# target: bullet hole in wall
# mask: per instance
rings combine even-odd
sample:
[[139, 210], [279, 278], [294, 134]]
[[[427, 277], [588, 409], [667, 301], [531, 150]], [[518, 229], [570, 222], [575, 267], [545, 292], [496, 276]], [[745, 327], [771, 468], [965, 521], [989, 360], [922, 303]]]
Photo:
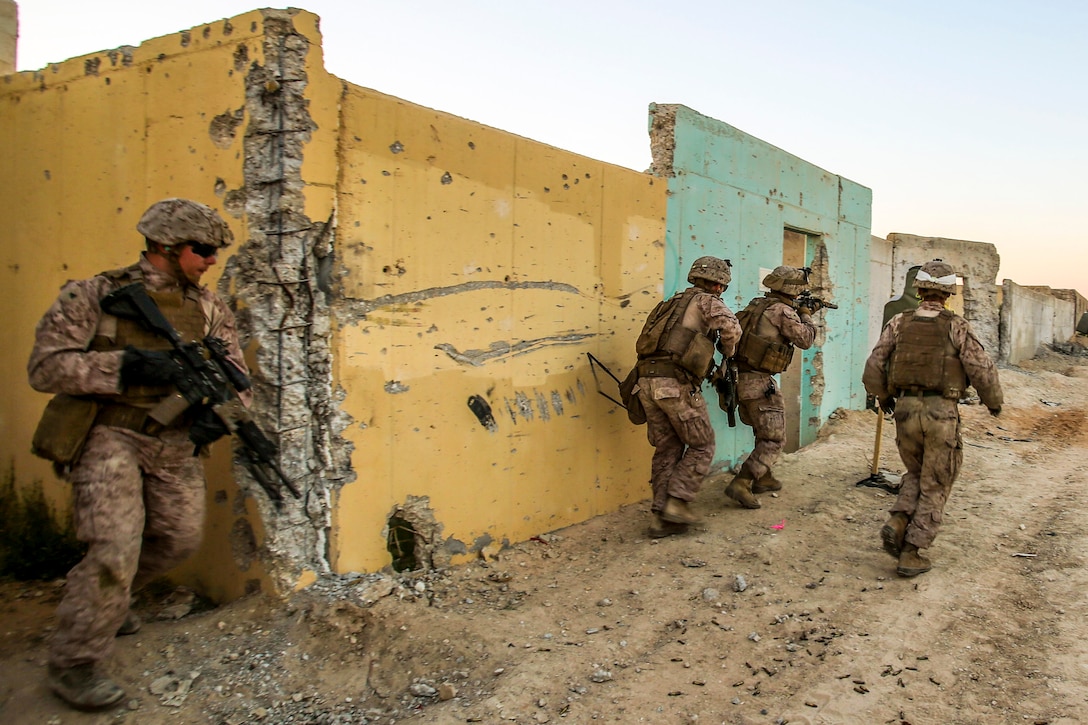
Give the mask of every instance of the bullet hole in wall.
[[497, 428], [497, 424], [493, 416], [492, 410], [489, 404], [485, 399], [478, 395], [473, 395], [468, 398], [467, 404], [469, 408], [483, 426], [488, 430], [494, 432]]

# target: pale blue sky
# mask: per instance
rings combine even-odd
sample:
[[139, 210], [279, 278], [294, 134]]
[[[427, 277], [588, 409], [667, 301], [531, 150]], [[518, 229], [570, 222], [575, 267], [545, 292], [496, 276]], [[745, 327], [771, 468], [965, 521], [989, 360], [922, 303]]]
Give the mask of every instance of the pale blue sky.
[[[297, 5], [321, 16], [326, 68], [347, 81], [608, 162], [643, 171], [651, 163], [646, 121], [648, 103], [679, 103], [729, 124], [873, 190], [873, 234], [900, 232], [995, 243], [1003, 260], [999, 280], [1073, 288], [1088, 296], [1088, 232], [1081, 217], [1088, 198], [1088, 4], [1079, 0], [913, 0], [781, 0], [777, 2], [600, 0], [298, 0]], [[249, 0], [184, 0], [172, 3], [143, 0], [21, 0], [18, 69], [34, 70], [67, 58], [142, 41], [262, 7]]]

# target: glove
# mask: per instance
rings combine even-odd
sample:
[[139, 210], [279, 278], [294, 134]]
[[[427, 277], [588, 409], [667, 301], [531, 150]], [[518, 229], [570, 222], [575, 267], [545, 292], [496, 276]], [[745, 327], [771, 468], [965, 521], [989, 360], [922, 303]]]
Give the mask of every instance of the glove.
[[183, 376], [183, 369], [169, 350], [148, 350], [138, 349], [130, 345], [126, 347], [123, 353], [120, 374], [121, 381], [124, 386], [140, 385], [155, 386], [175, 384]]
[[1000, 406], [992, 407], [988, 408], [989, 412], [991, 416], [995, 417], [999, 416], [1003, 408], [999, 405]]
[[879, 400], [879, 407], [887, 414], [892, 414], [894, 413], [896, 401], [894, 397], [890, 396]]
[[203, 406], [199, 410], [190, 429], [189, 438], [198, 448], [212, 443], [231, 432], [211, 407]]

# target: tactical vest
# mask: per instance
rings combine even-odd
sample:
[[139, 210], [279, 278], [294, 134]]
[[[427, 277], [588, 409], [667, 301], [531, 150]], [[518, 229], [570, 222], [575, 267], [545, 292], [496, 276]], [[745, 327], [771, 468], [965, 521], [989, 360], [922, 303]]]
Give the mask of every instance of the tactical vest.
[[[714, 341], [706, 334], [680, 325], [685, 313], [697, 294], [706, 292], [694, 287], [658, 304], [650, 314], [636, 343], [636, 351], [640, 361], [669, 361], [679, 366], [700, 381], [706, 377], [714, 361]], [[673, 366], [665, 366], [660, 370], [671, 370]], [[645, 376], [651, 372], [647, 366]]]
[[[121, 394], [77, 396], [62, 394], [55, 395], [48, 404], [32, 437], [32, 453], [53, 462], [60, 476], [66, 468], [76, 464], [93, 425], [111, 425], [147, 433], [148, 410], [174, 391], [170, 386], [128, 386]], [[205, 332], [205, 315], [198, 290], [189, 287], [185, 292], [147, 292], [186, 342], [203, 339]], [[137, 323], [103, 313], [88, 350], [100, 352], [122, 350], [128, 345], [146, 349], [170, 349], [169, 341], [144, 329]], [[143, 276], [138, 266], [100, 273], [114, 284], [115, 289], [134, 282], [143, 282]], [[171, 426], [178, 427], [190, 425], [192, 421], [183, 414]]]
[[752, 371], [773, 374], [785, 371], [792, 361], [794, 352], [793, 343], [780, 341], [780, 332], [764, 315], [770, 306], [776, 303], [789, 304], [780, 299], [767, 296], [753, 299], [744, 309], [736, 314], [743, 330], [734, 357], [740, 371]]
[[[179, 334], [183, 342], [201, 341], [205, 334], [205, 317], [200, 300], [199, 291], [194, 287], [187, 287], [184, 291], [180, 290], [158, 292], [147, 289], [148, 294], [155, 302], [165, 317]], [[137, 322], [103, 314], [88, 350], [101, 352], [122, 350], [129, 345], [146, 350], [167, 350], [172, 348], [170, 341], [162, 336], [147, 330]], [[127, 405], [142, 408], [151, 408], [174, 390], [169, 386], [141, 386], [131, 385], [118, 395], [97, 396], [102, 402]], [[120, 269], [100, 274], [114, 282], [116, 289], [134, 282], [143, 282], [143, 276], [137, 266]]]
[[903, 313], [896, 339], [896, 345], [889, 362], [889, 384], [895, 390], [909, 390], [913, 392], [934, 391], [949, 399], [961, 398], [967, 386], [966, 374], [951, 338], [951, 324], [955, 314], [948, 310], [942, 310], [938, 317], [922, 317], [911, 311]]

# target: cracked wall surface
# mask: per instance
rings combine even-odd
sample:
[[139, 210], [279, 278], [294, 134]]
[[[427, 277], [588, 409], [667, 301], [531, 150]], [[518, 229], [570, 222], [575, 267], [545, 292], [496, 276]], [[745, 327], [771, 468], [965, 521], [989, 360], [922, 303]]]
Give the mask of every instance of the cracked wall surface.
[[343, 391], [342, 409], [354, 422], [343, 434], [351, 442], [354, 480], [342, 487], [335, 508], [333, 562], [337, 571], [369, 571], [389, 564], [386, 540], [390, 511], [417, 510], [406, 502], [426, 499], [428, 515], [441, 527], [443, 552], [454, 561], [586, 519], [645, 496], [649, 454], [643, 430], [630, 426], [623, 411], [598, 394], [588, 363], [587, 351], [624, 375], [634, 360], [633, 341], [646, 313], [659, 300], [665, 189], [661, 181], [348, 84], [341, 102], [341, 155], [332, 297], [335, 384]]
[[[792, 445], [804, 445], [814, 440], [821, 424], [837, 407], [858, 408], [864, 398], [859, 377], [867, 352], [869, 309], [861, 303], [869, 290], [871, 190], [819, 168], [734, 127], [676, 104], [652, 104], [648, 113], [655, 174], [667, 180], [668, 194], [664, 281], [664, 295], [686, 287], [686, 274], [695, 258], [708, 254], [732, 260], [732, 281], [722, 300], [735, 312], [759, 295], [762, 276], [780, 264], [812, 267], [812, 293], [839, 305], [839, 310], [824, 310], [816, 314], [818, 329], [815, 347], [796, 356], [790, 372], [782, 376], [783, 389], [797, 381], [787, 396], [787, 418], [797, 430], [786, 437]], [[752, 448], [753, 440], [748, 427], [729, 428], [724, 414], [712, 409], [711, 416], [717, 436], [717, 465], [731, 465]]]
[[[435, 538], [429, 563], [470, 556], [595, 516], [644, 497], [650, 449], [619, 408], [598, 394], [586, 352], [623, 373], [632, 363], [631, 342], [661, 292], [665, 187], [658, 180], [347, 84], [323, 70], [317, 17], [300, 10], [263, 10], [24, 74], [0, 87], [5, 122], [13, 129], [16, 193], [3, 212], [12, 236], [6, 279], [23, 304], [6, 309], [28, 331], [64, 281], [130, 262], [140, 247], [134, 224], [149, 203], [165, 196], [189, 196], [221, 210], [238, 240], [207, 279], [234, 309], [255, 388], [254, 416], [282, 451], [277, 462], [305, 495], [273, 506], [223, 442], [216, 445], [208, 467], [208, 524], [201, 552], [174, 573], [179, 579], [221, 600], [261, 588], [285, 590], [338, 571], [374, 571], [389, 565], [389, 512], [416, 512], [425, 500]], [[0, 418], [11, 438], [17, 471], [48, 475], [23, 441], [44, 405], [44, 397], [20, 388]], [[29, 333], [6, 353], [8, 369], [20, 370], [29, 354]], [[50, 494], [62, 503], [66, 492], [55, 486]], [[88, 245], [88, 228], [104, 237]]]
[[1035, 356], [1043, 346], [1066, 342], [1074, 336], [1077, 320], [1077, 293], [1071, 290], [1057, 291], [1047, 287], [1021, 286], [1006, 278], [1002, 285], [1002, 302], [1000, 310], [1000, 359], [1008, 364], [1016, 365]]
[[[314, 101], [323, 93], [338, 95], [340, 86], [312, 89], [311, 76], [324, 76], [313, 16], [295, 11], [261, 10], [263, 31], [259, 56], [263, 62], [235, 53], [235, 66], [245, 68], [245, 107], [212, 119], [211, 135], [236, 132], [244, 116], [244, 186], [241, 191], [249, 236], [232, 259], [221, 288], [242, 302], [238, 313], [239, 329], [253, 362], [257, 407], [266, 430], [273, 432], [280, 449], [282, 469], [304, 493], [301, 503], [290, 498], [279, 508], [260, 498], [266, 537], [267, 564], [285, 588], [298, 580], [300, 571], [329, 572], [328, 550], [332, 491], [350, 476], [347, 449], [337, 430], [342, 427], [332, 389], [329, 315], [322, 271], [335, 243], [331, 207], [315, 219], [307, 202], [319, 180], [304, 171], [307, 155], [321, 155], [323, 148], [314, 142], [318, 133], [335, 136], [337, 117], [326, 112], [319, 123], [310, 110], [330, 105]], [[334, 170], [335, 156], [325, 161]]]
[[[649, 309], [674, 290], [693, 256], [711, 252], [734, 259], [735, 273], [728, 300], [735, 310], [758, 291], [759, 269], [780, 264], [784, 228], [805, 235], [821, 291], [843, 309], [823, 319], [820, 348], [804, 358], [806, 420], [822, 420], [827, 409], [851, 405], [855, 312], [850, 312], [867, 260], [869, 191], [684, 107], [654, 106], [651, 119], [652, 175], [616, 167], [343, 82], [323, 71], [317, 17], [299, 10], [265, 10], [71, 62], [18, 79], [21, 109], [5, 108], [15, 127], [23, 208], [63, 208], [30, 223], [8, 210], [18, 250], [9, 253], [8, 278], [37, 311], [49, 305], [49, 291], [29, 290], [18, 270], [32, 264], [30, 239], [55, 242], [51, 284], [130, 261], [133, 223], [149, 202], [170, 194], [212, 202], [228, 217], [239, 243], [223, 257], [216, 285], [235, 310], [256, 389], [255, 416], [281, 447], [280, 463], [305, 496], [273, 507], [221, 444], [209, 469], [210, 522], [204, 550], [178, 574], [225, 599], [272, 582], [281, 589], [337, 572], [375, 571], [391, 564], [390, 535], [412, 528], [422, 548], [411, 556], [431, 567], [486, 553], [645, 498], [651, 449], [619, 408], [597, 392], [617, 393], [610, 378], [593, 374], [587, 352], [622, 377], [633, 363], [632, 344]], [[44, 401], [20, 392], [13, 417], [29, 429]], [[89, 248], [81, 234], [100, 228], [113, 246]], [[8, 367], [25, 360], [28, 344], [9, 353]], [[31, 130], [45, 125], [56, 135], [40, 141]], [[76, 124], [63, 108], [86, 111]]]

